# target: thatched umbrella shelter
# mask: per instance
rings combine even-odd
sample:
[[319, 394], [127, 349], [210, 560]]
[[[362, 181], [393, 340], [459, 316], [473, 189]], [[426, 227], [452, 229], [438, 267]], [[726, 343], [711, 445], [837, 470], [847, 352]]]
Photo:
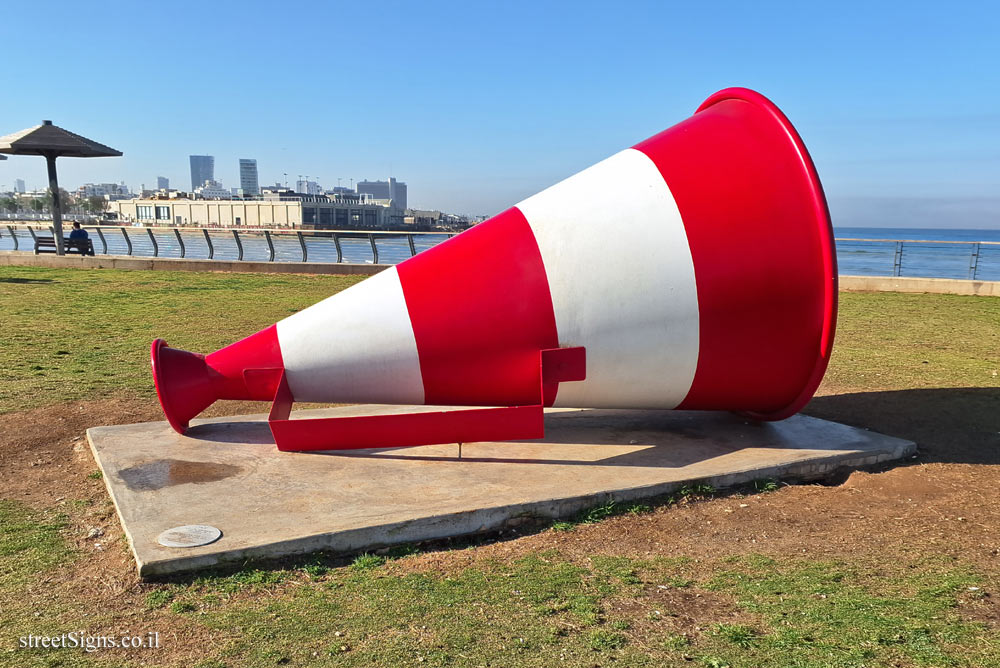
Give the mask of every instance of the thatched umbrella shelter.
[[19, 155], [40, 155], [46, 158], [48, 170], [49, 185], [53, 200], [52, 212], [56, 251], [60, 256], [64, 254], [61, 211], [61, 206], [55, 161], [58, 156], [75, 157], [119, 157], [123, 153], [54, 125], [47, 119], [41, 125], [26, 129], [0, 138], [0, 153]]

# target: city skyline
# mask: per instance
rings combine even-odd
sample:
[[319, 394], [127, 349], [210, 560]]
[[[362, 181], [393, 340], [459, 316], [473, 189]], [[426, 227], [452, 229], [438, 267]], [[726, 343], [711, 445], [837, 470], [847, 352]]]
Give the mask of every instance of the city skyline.
[[[348, 178], [350, 186], [327, 184], [312, 180], [299, 179], [291, 180], [286, 185], [279, 179], [272, 183], [260, 183], [257, 176], [255, 159], [240, 159], [239, 190], [244, 190], [243, 195], [260, 195], [265, 188], [286, 187], [298, 192], [308, 194], [334, 194], [340, 192], [355, 192], [383, 199], [394, 199], [402, 203], [402, 208], [406, 208], [407, 184], [393, 177], [373, 180]], [[76, 185], [63, 183], [59, 186], [71, 194], [84, 187], [105, 185], [122, 186], [129, 189], [137, 197], [143, 192], [152, 192], [158, 190], [167, 190], [194, 193], [199, 188], [170, 188], [170, 177], [155, 176], [155, 186], [142, 183], [134, 187], [122, 179], [97, 183], [90, 181]], [[24, 179], [15, 178], [13, 185], [0, 183], [0, 192], [10, 192], [18, 194], [43, 192], [49, 185], [44, 183], [34, 187], [28, 187]], [[188, 158], [213, 159], [208, 168], [212, 176], [204, 180], [224, 185], [223, 179], [214, 177], [214, 156], [206, 155], [192, 156]], [[193, 182], [197, 177], [192, 174], [190, 178]]]
[[[904, 12], [895, 7], [846, 2], [833, 9], [788, 3], [763, 7], [725, 1], [708, 7], [629, 1], [612, 10], [602, 3], [508, 3], [504, 8], [437, 2], [419, 7], [392, 3], [394, 20], [374, 28], [362, 7], [313, 8], [310, 21], [277, 25], [275, 37], [286, 46], [279, 58], [267, 49], [241, 49], [243, 37], [261, 30], [268, 5], [244, 2], [245, 10], [180, 3], [179, 12], [198, 10], [199, 21], [173, 25], [169, 57], [161, 60], [157, 80], [148, 80], [149, 59], [124, 36], [137, 21], [158, 21], [154, 7], [84, 7], [69, 3], [11, 6], [5, 10], [11, 25], [46, 25], [57, 46], [50, 54], [40, 49], [33, 31], [14, 30], [5, 47], [33, 66], [13, 68], [9, 78], [19, 97], [0, 111], [0, 133], [16, 131], [46, 118], [125, 151], [114, 160], [61, 160], [60, 175], [69, 184], [125, 181], [132, 187], [153, 184], [158, 174], [185, 185], [188, 154], [217, 155], [217, 178], [229, 187], [239, 185], [238, 158], [251, 154], [259, 163], [259, 185], [308, 178], [332, 189], [341, 180], [404, 177], [412, 192], [410, 206], [491, 215], [689, 116], [710, 93], [735, 84], [753, 88], [773, 99], [797, 126], [816, 163], [837, 225], [865, 224], [1000, 228], [1000, 72], [1000, 49], [992, 34], [1000, 13], [993, 5], [910, 3]], [[107, 104], [107, 90], [69, 76], [54, 93], [36, 72], [65, 66], [70, 54], [84, 70], [113, 60], [127, 104]], [[259, 82], [289, 80], [302, 62], [319, 73], [361, 70], [385, 74], [352, 76], [347, 83], [323, 77], [307, 91], [294, 82], [280, 95], [259, 95]], [[31, 189], [45, 184], [44, 164], [15, 157], [0, 164], [0, 185], [23, 177]], [[107, 36], [98, 51], [71, 48], [75, 31]], [[253, 72], [251, 77], [192, 77], [209, 61], [218, 72]], [[330, 22], [350, 26], [331, 47], [326, 38]]]

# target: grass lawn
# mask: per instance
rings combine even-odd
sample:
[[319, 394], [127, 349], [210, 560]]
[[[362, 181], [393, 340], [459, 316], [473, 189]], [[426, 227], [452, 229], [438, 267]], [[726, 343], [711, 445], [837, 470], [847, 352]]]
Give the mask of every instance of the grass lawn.
[[[0, 268], [0, 417], [8, 427], [0, 441], [0, 664], [16, 666], [567, 666], [852, 667], [1000, 665], [1000, 513], [981, 502], [999, 480], [996, 408], [1000, 412], [1000, 299], [884, 293], [842, 294], [837, 346], [829, 375], [809, 411], [919, 440], [926, 463], [860, 476], [839, 487], [786, 487], [771, 483], [722, 495], [700, 487], [647, 506], [605, 507], [564, 522], [493, 540], [410, 547], [344, 560], [326, 554], [144, 584], [136, 580], [112, 506], [74, 427], [54, 425], [48, 438], [30, 436], [17, 425], [30, 409], [81, 405], [90, 410], [125, 401], [157, 414], [148, 364], [148, 343], [157, 336], [186, 349], [208, 353], [356, 282], [358, 278]], [[19, 636], [81, 630], [94, 634], [161, 632], [162, 648], [143, 650], [17, 649]], [[31, 496], [33, 481], [56, 490], [51, 495]], [[929, 414], [944, 405], [948, 416]]]
[[3, 307], [3, 325], [0, 329], [0, 413], [75, 399], [99, 397], [114, 393], [155, 398], [149, 370], [149, 345], [155, 337], [164, 338], [172, 346], [207, 354], [357, 282], [361, 277], [151, 272], [52, 270], [14, 267], [0, 269], [0, 303]]

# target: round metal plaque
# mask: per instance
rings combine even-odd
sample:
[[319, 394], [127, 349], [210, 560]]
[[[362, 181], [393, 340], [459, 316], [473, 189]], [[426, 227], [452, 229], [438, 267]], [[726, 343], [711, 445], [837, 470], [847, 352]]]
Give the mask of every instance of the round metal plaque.
[[157, 538], [157, 542], [165, 547], [185, 548], [202, 546], [213, 543], [221, 537], [222, 533], [218, 528], [208, 525], [185, 525], [163, 531]]

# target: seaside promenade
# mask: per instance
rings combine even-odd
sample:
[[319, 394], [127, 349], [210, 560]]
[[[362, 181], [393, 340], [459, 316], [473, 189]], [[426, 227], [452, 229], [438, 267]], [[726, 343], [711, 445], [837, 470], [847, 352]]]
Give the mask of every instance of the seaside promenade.
[[[226, 228], [85, 226], [101, 261], [83, 261], [82, 266], [124, 268], [332, 273], [370, 273], [361, 266], [352, 269], [331, 267], [324, 265], [395, 265], [450, 238], [455, 233], [352, 230], [305, 230]], [[975, 281], [1000, 281], [1000, 239], [995, 232], [968, 230], [902, 230], [903, 234], [893, 237], [893, 230], [851, 228], [836, 237], [839, 271], [842, 276], [901, 277], [970, 280]], [[34, 253], [38, 240], [52, 235], [46, 225], [14, 223], [0, 227], [0, 263], [6, 252]], [[152, 264], [118, 261], [136, 259], [183, 260], [187, 262], [156, 262]], [[58, 261], [41, 261], [34, 266], [58, 266]], [[21, 259], [21, 265], [32, 264]]]

